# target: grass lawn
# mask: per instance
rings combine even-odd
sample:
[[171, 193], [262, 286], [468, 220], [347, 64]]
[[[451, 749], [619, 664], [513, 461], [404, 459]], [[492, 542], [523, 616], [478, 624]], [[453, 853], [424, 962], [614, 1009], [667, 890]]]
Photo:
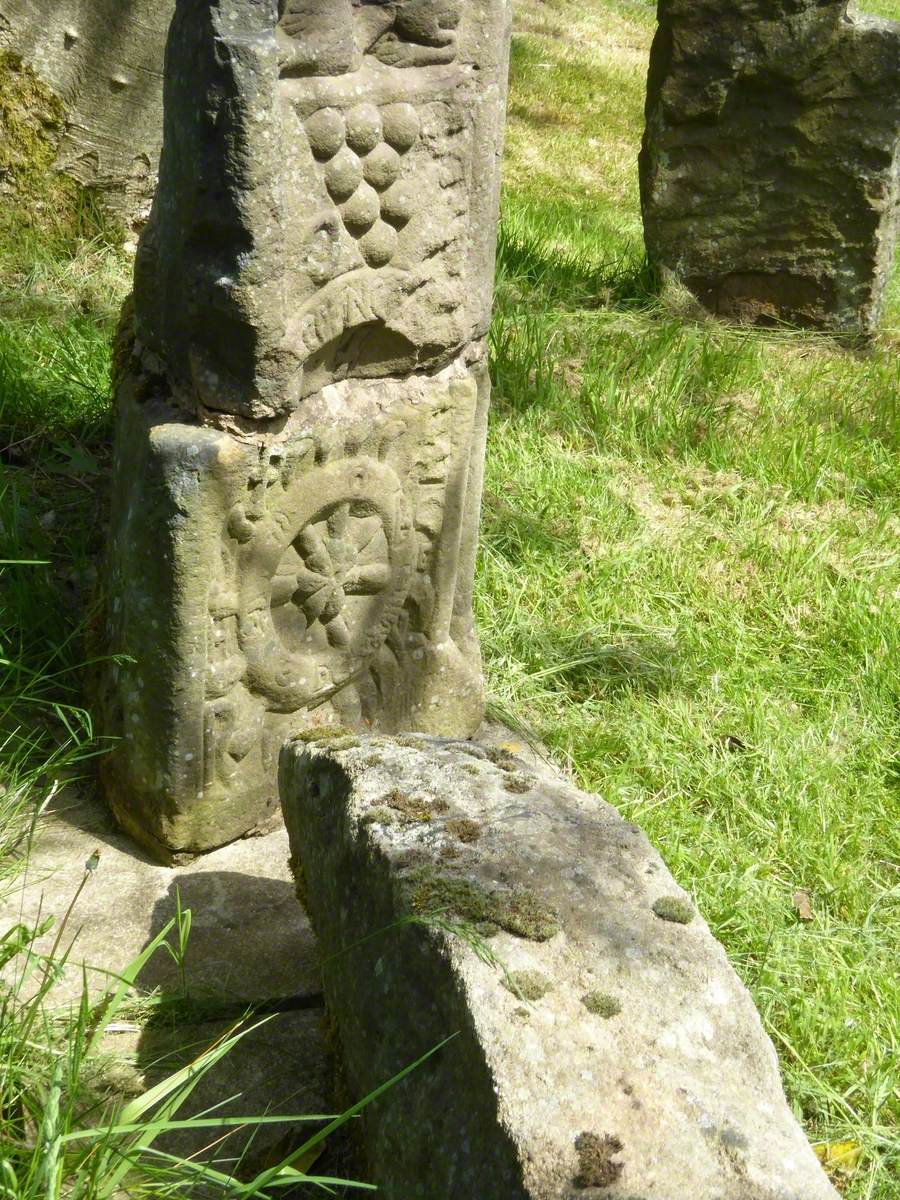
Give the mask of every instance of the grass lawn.
[[[900, 621], [900, 271], [895, 278], [881, 335], [866, 353], [850, 353], [815, 335], [724, 328], [679, 296], [654, 297], [643, 259], [636, 166], [653, 6], [643, 0], [517, 0], [502, 230], [492, 347], [495, 390], [477, 604], [493, 708], [533, 731], [576, 776], [642, 825], [701, 909], [751, 990], [781, 1057], [788, 1093], [813, 1142], [856, 1142], [863, 1148], [855, 1172], [835, 1177], [848, 1198], [900, 1198], [900, 999], [896, 962], [900, 945]], [[90, 747], [89, 716], [80, 712], [76, 665], [82, 658], [109, 456], [109, 341], [130, 268], [94, 211], [85, 209], [52, 236], [9, 224], [0, 233], [0, 419], [12, 435], [0, 484], [0, 558], [48, 559], [49, 565], [4, 567], [0, 639], [10, 666], [0, 692], [0, 726], [29, 730], [4, 743], [5, 803], [31, 804], [48, 784], [47, 759], [83, 755]], [[878, 0], [880, 13], [900, 17], [900, 0]], [[797, 892], [808, 895], [812, 919], [799, 919]]]

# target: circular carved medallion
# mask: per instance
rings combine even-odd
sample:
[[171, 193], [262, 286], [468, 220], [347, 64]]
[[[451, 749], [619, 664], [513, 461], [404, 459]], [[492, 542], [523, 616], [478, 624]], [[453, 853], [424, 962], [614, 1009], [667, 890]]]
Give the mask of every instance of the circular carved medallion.
[[353, 677], [376, 654], [395, 625], [409, 591], [416, 545], [408, 508], [399, 479], [389, 467], [372, 459], [361, 458], [332, 463], [306, 472], [288, 490], [275, 511], [256, 523], [253, 535], [241, 549], [241, 599], [238, 637], [247, 662], [248, 683], [273, 711], [291, 712]]

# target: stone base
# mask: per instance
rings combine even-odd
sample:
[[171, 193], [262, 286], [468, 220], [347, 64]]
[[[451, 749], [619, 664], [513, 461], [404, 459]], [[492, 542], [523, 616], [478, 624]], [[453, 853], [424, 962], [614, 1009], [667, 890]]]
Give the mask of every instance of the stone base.
[[205, 851], [266, 826], [275, 815], [277, 752], [286, 738], [315, 726], [409, 730], [466, 737], [478, 727], [484, 707], [481, 668], [471, 603], [488, 395], [486, 370], [458, 361], [436, 376], [330, 385], [290, 418], [253, 432], [188, 423], [168, 395], [153, 394], [154, 381], [133, 371], [119, 387], [112, 531], [106, 584], [105, 648], [113, 657], [102, 684], [103, 731], [122, 740], [101, 766], [114, 815], [128, 831], [164, 861]]
[[306, 897], [321, 951], [326, 999], [339, 1034], [351, 1100], [360, 1098], [445, 1040], [453, 1039], [364, 1112], [363, 1128], [374, 1180], [386, 1200], [477, 1197], [481, 1200], [570, 1200], [584, 1196], [669, 1200], [837, 1200], [784, 1099], [775, 1055], [750, 998], [711, 933], [641, 832], [598, 798], [537, 774], [507, 750], [408, 735], [399, 739], [346, 738], [286, 745], [281, 757], [281, 796], [301, 893]]

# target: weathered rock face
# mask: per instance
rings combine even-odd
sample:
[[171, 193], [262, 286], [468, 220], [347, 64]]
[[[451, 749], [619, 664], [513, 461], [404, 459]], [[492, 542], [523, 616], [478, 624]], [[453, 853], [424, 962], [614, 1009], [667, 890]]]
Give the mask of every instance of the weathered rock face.
[[484, 338], [489, 320], [508, 44], [507, 2], [288, 3], [280, 16], [261, 0], [180, 0], [169, 39], [166, 66], [166, 131], [157, 198], [137, 256], [133, 346], [122, 346], [106, 645], [134, 660], [113, 666], [106, 687], [107, 728], [124, 739], [103, 770], [118, 819], [160, 855], [201, 852], [265, 823], [274, 806], [277, 749], [288, 735], [315, 723], [468, 734], [482, 718], [482, 682], [471, 600], [489, 389]]
[[162, 64], [166, 33], [176, 4], [174, 0], [0, 0], [0, 45], [19, 54], [64, 101], [68, 118], [56, 165], [82, 183], [101, 189], [128, 220], [145, 216], [155, 185], [162, 134]]
[[847, 13], [847, 0], [739, 0], [659, 0], [659, 26], [652, 48], [640, 173], [646, 244], [652, 261], [684, 283], [713, 313], [754, 322], [787, 321], [848, 334], [869, 332], [876, 326], [886, 281], [891, 271], [900, 215], [900, 24]]
[[375, 1181], [387, 1200], [474, 1196], [482, 1200], [545, 1200], [594, 1196], [676, 1200], [837, 1200], [783, 1097], [774, 1051], [748, 995], [712, 935], [640, 831], [600, 800], [549, 776], [537, 777], [520, 759], [472, 743], [409, 736], [288, 743], [282, 753], [279, 785], [298, 881], [319, 940], [327, 1001], [339, 1032], [346, 1078], [354, 1100], [366, 1094], [450, 1036], [453, 1040], [364, 1112], [364, 1135]]

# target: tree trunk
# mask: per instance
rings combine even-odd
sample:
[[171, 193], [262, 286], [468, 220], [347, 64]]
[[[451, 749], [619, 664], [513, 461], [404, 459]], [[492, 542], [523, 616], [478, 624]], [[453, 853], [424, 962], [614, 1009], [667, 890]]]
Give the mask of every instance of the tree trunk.
[[59, 146], [57, 167], [86, 185], [100, 189], [129, 222], [140, 222], [147, 212], [155, 186], [162, 135], [162, 77], [165, 40], [175, 0], [0, 0], [0, 46], [16, 53], [61, 97], [67, 108], [67, 125]]

